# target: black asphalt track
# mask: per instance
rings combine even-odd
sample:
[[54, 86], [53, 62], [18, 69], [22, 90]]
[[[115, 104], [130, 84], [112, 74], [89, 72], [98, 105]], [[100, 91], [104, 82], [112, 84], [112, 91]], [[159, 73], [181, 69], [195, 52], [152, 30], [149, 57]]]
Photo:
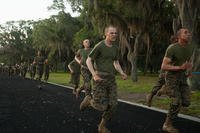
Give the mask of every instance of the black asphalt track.
[[[0, 133], [97, 133], [97, 127], [101, 117], [101, 113], [96, 111], [92, 109], [88, 109], [83, 112], [79, 111], [79, 105], [84, 96], [82, 96], [78, 99], [72, 94], [72, 90], [68, 88], [50, 84], [44, 84], [42, 91], [37, 88], [38, 83], [39, 82], [27, 79], [23, 79], [19, 77], [14, 77], [10, 78], [4, 74], [0, 74]], [[162, 133], [161, 128], [165, 118], [166, 114], [161, 112], [129, 104], [123, 102], [119, 102], [116, 113], [108, 126], [112, 133]], [[200, 124], [199, 119], [196, 121], [179, 117], [174, 125], [179, 129], [180, 129], [180, 133], [200, 133]]]

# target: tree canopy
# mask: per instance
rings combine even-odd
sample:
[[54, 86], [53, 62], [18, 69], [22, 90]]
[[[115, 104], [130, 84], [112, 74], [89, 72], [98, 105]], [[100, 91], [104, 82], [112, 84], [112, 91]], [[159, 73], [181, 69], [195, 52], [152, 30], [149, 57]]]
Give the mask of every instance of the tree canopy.
[[[199, 71], [199, 62], [198, 64], [199, 55], [200, 15], [199, 10], [200, 2], [196, 0], [147, 0], [100, 0], [53, 0], [53, 5], [47, 8], [50, 10], [55, 10], [59, 11], [57, 15], [51, 16], [50, 18], [34, 22], [33, 21], [9, 22], [5, 25], [1, 25], [0, 30], [0, 39], [1, 49], [0, 53], [4, 52], [5, 56], [1, 57], [1, 61], [14, 62], [12, 57], [16, 57], [20, 60], [25, 59], [30, 60], [34, 55], [36, 50], [41, 49], [49, 59], [57, 65], [63, 62], [69, 62], [73, 57], [83, 40], [87, 38], [91, 40], [93, 47], [101, 39], [103, 39], [105, 25], [106, 26], [110, 24], [117, 26], [119, 31], [119, 39], [118, 39], [121, 57], [120, 62], [128, 74], [130, 74], [133, 81], [138, 81], [137, 75], [139, 71], [145, 74], [149, 72], [158, 72], [166, 49], [170, 43], [169, 39], [171, 35], [173, 35], [179, 27], [186, 27], [192, 31], [193, 37], [193, 42], [196, 46], [196, 50], [193, 57], [194, 71]], [[79, 17], [73, 17], [69, 14], [65, 13], [66, 3], [70, 3], [73, 11], [81, 12]]]

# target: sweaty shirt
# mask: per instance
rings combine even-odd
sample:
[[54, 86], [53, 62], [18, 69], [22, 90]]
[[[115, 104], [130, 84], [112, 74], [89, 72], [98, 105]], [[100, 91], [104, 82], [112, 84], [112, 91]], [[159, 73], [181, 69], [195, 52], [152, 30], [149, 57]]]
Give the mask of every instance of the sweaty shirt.
[[[192, 55], [194, 49], [193, 45], [189, 44], [188, 44], [184, 47], [179, 44], [179, 43], [175, 43], [170, 45], [169, 46], [166, 51], [165, 56], [166, 57], [170, 58], [171, 60], [171, 65], [178, 66], [180, 66], [187, 61], [189, 61]], [[170, 74], [176, 73], [176, 70], [175, 72], [173, 71], [166, 71]], [[182, 72], [184, 72], [183, 70]]]
[[38, 57], [34, 57], [36, 58], [34, 59], [36, 63], [36, 65], [40, 65], [38, 66], [44, 65], [44, 60], [46, 59], [42, 56], [36, 56]]
[[90, 53], [92, 49], [90, 47], [89, 49], [85, 50], [87, 49], [79, 49], [76, 55], [78, 56], [76, 57], [81, 57], [81, 61], [82, 59], [81, 64], [82, 65], [87, 66], [86, 63], [87, 58], [89, 53]]
[[165, 56], [165, 57], [170, 58], [172, 62], [170, 63], [173, 64], [175, 66], [180, 66], [187, 61], [189, 61], [192, 55], [193, 50], [193, 46], [189, 44], [188, 44], [184, 47], [182, 47], [179, 43], [175, 43], [170, 45], [169, 46], [166, 51]]
[[99, 42], [93, 49], [90, 53], [89, 56], [94, 62], [94, 66], [95, 70], [101, 72], [105, 72], [113, 74], [117, 73], [116, 72], [116, 71], [113, 64], [113, 61], [118, 60], [119, 56], [118, 51], [118, 47], [116, 45], [112, 45], [111, 47], [106, 46], [105, 41], [104, 39], [103, 41]]

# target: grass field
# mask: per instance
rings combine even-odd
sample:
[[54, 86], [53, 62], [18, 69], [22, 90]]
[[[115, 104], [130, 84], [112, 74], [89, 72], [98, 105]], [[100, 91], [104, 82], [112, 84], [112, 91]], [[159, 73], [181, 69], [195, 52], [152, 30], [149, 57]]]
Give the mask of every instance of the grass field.
[[[117, 80], [118, 90], [119, 94], [123, 94], [123, 98], [124, 97], [126, 101], [126, 95], [129, 96], [128, 100], [142, 104], [146, 104], [144, 96], [151, 91], [151, 89], [155, 83], [158, 78], [158, 76], [156, 75], [151, 75], [145, 76], [139, 75], [138, 78], [138, 82], [132, 82], [132, 79], [131, 81], [130, 77], [126, 80], [120, 80], [122, 79], [118, 76], [117, 75]], [[190, 107], [181, 109], [181, 113], [193, 116], [198, 117], [200, 118], [200, 91], [192, 91], [191, 98], [191, 103]], [[69, 85], [70, 78], [70, 74], [68, 73], [64, 73], [60, 72], [58, 73], [50, 73], [49, 82], [53, 82], [59, 84], [65, 85]], [[157, 108], [165, 109], [167, 110], [169, 106], [170, 100], [169, 98], [165, 97], [155, 97], [152, 105], [153, 106]], [[136, 96], [133, 94], [137, 94], [137, 99], [138, 99], [138, 95], [142, 100], [135, 100], [134, 96]]]

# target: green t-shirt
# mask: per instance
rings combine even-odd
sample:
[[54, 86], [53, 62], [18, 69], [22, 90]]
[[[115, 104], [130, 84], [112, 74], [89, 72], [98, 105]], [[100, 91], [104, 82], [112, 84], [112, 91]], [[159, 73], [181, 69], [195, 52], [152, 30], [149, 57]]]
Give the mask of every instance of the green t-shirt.
[[87, 58], [92, 49], [90, 47], [89, 49], [85, 50], [87, 49], [79, 49], [77, 53], [77, 57], [81, 57], [81, 58], [82, 62], [81, 60], [82, 64], [82, 65], [87, 66], [86, 63]]
[[37, 66], [38, 65], [44, 65], [44, 60], [46, 59], [42, 56], [36, 56], [34, 60], [35, 60]]
[[80, 64], [77, 64], [79, 63], [75, 60], [72, 60], [69, 64], [72, 69], [74, 72], [74, 73], [79, 74], [80, 74]]
[[116, 45], [112, 45], [112, 47], [110, 47], [106, 46], [105, 42], [104, 40], [100, 42], [93, 48], [94, 49], [90, 52], [89, 57], [91, 57], [94, 62], [94, 66], [95, 70], [101, 72], [105, 72], [109, 73], [114, 74], [116, 73], [113, 63], [113, 61], [118, 60], [119, 56], [118, 51], [118, 47]]
[[169, 46], [166, 51], [165, 56], [166, 57], [170, 58], [172, 62], [170, 63], [173, 64], [175, 66], [179, 66], [186, 62], [187, 61], [189, 61], [192, 55], [194, 47], [193, 49], [193, 45], [189, 44], [184, 47], [181, 46], [177, 43], [176, 43], [169, 45]]

